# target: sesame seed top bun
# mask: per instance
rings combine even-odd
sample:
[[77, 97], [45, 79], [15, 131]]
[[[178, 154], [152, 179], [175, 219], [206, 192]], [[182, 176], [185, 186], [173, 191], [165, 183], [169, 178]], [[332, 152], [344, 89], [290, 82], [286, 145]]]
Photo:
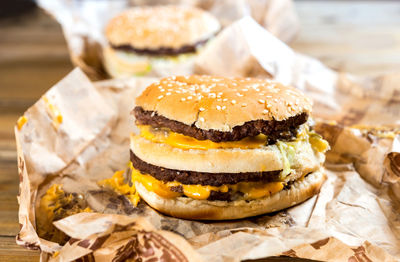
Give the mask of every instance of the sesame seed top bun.
[[195, 124], [198, 128], [206, 130], [232, 131], [233, 127], [242, 125], [246, 122], [254, 120], [284, 120], [302, 113], [310, 114], [312, 106], [310, 99], [297, 89], [283, 85], [279, 83], [263, 79], [247, 78], [231, 78], [193, 75], [188, 77], [182, 76], [174, 76], [162, 79], [146, 88], [142, 94], [136, 100], [136, 105], [148, 111], [154, 111], [159, 115], [189, 125]]
[[180, 6], [156, 6], [152, 7], [149, 6], [145, 7], [134, 7], [113, 18], [106, 27], [106, 37], [111, 44], [116, 46], [129, 45], [137, 49], [179, 48], [186, 45], [194, 45], [200, 41], [208, 39], [220, 30], [220, 25], [217, 19], [205, 11], [194, 7]]

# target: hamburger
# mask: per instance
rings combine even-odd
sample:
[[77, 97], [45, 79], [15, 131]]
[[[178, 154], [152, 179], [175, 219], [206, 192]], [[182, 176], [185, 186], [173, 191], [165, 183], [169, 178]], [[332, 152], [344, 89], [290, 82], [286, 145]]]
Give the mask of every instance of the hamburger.
[[277, 211], [301, 203], [318, 192], [325, 179], [324, 171], [322, 166], [325, 159], [324, 153], [329, 149], [328, 143], [312, 130], [310, 125], [311, 101], [298, 90], [273, 81], [248, 78], [230, 78], [194, 75], [194, 76], [172, 76], [161, 80], [148, 86], [136, 100], [136, 105], [133, 111], [140, 133], [131, 135], [130, 157], [132, 170], [132, 180], [140, 197], [156, 210], [171, 216], [188, 219], [213, 220], [237, 219]]
[[113, 77], [125, 77], [141, 75], [146, 75], [152, 72], [158, 72], [154, 75], [161, 75], [173, 68], [175, 72], [180, 70], [184, 72], [193, 61], [194, 56], [199, 50], [203, 46], [220, 30], [220, 25], [217, 19], [205, 11], [194, 7], [182, 6], [147, 6], [143, 7], [135, 7], [126, 11], [112, 19], [106, 27], [105, 32], [108, 44], [103, 50], [104, 65], [109, 74]]

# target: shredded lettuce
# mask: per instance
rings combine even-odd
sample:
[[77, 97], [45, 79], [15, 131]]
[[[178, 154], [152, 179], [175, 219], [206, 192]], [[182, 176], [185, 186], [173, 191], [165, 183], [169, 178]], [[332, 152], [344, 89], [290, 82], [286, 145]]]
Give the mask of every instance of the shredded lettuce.
[[308, 144], [311, 145], [312, 149], [317, 152], [325, 153], [330, 148], [328, 142], [325, 140], [318, 134], [313, 131], [309, 131], [308, 126], [305, 126], [303, 130], [300, 131], [295, 141], [286, 142], [282, 141], [278, 141], [276, 144], [281, 154], [283, 162], [283, 169], [280, 175], [282, 180], [292, 172], [292, 166], [295, 161], [296, 154], [303, 151], [308, 150]]

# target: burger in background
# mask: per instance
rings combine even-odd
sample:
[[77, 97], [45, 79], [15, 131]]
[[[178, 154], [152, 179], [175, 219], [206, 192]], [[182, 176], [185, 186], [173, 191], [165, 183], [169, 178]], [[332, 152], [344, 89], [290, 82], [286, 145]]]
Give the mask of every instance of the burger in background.
[[141, 7], [135, 7], [126, 11], [112, 19], [104, 30], [109, 44], [104, 48], [103, 53], [104, 64], [107, 71], [114, 78], [146, 75], [161, 76], [173, 73], [176, 74], [186, 74], [190, 73], [195, 55], [220, 29], [220, 25], [218, 20], [208, 13], [195, 7], [183, 6], [145, 6]]

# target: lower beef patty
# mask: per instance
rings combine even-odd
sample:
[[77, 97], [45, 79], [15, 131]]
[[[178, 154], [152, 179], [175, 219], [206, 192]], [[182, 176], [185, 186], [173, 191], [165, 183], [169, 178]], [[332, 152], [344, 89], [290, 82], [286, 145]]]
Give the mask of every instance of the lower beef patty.
[[215, 186], [221, 186], [225, 184], [236, 184], [240, 182], [256, 182], [260, 181], [267, 182], [279, 181], [279, 175], [282, 170], [263, 172], [228, 173], [211, 173], [191, 171], [169, 169], [153, 165], [145, 162], [140, 159], [130, 150], [130, 159], [134, 168], [140, 171], [141, 173], [150, 175], [158, 180], [166, 182], [176, 181], [185, 184], [195, 184]]
[[265, 120], [256, 120], [247, 122], [240, 126], [235, 126], [231, 132], [226, 132], [215, 130], [205, 130], [197, 128], [194, 124], [190, 126], [180, 122], [166, 118], [166, 117], [159, 115], [154, 111], [146, 111], [141, 107], [138, 106], [134, 108], [133, 113], [138, 124], [147, 125], [157, 128], [167, 128], [177, 133], [192, 137], [199, 140], [210, 140], [214, 142], [237, 141], [247, 137], [251, 137], [261, 134], [265, 134], [268, 140], [268, 144], [273, 144], [278, 140], [288, 140], [293, 139], [296, 135], [298, 127], [307, 121], [308, 115], [304, 113], [294, 116], [282, 121], [272, 120], [269, 121]]

